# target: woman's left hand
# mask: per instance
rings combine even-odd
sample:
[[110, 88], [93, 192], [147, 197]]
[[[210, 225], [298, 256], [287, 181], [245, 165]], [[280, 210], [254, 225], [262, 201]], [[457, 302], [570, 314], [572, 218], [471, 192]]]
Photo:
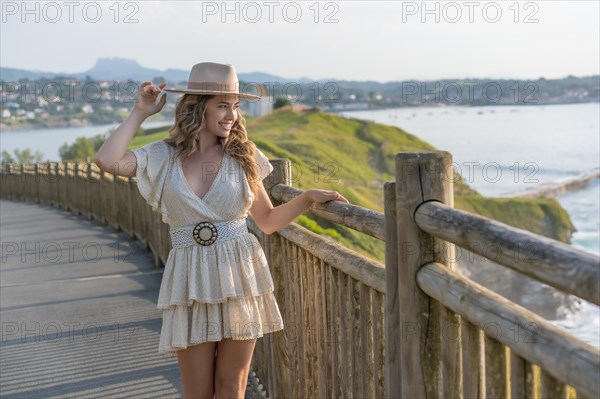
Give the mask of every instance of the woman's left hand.
[[338, 201], [350, 204], [348, 200], [336, 191], [316, 189], [310, 189], [305, 191], [313, 203], [324, 203], [330, 201]]

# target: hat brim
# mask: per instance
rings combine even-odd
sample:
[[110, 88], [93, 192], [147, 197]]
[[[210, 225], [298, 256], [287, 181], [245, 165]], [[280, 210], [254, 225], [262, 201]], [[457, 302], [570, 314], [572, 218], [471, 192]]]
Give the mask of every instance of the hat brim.
[[217, 91], [202, 90], [184, 89], [166, 89], [166, 88], [162, 90], [168, 92], [186, 94], [209, 95], [214, 95], [225, 94], [236, 95], [241, 98], [252, 99], [259, 99], [262, 97], [256, 95], [244, 93], [229, 93]]

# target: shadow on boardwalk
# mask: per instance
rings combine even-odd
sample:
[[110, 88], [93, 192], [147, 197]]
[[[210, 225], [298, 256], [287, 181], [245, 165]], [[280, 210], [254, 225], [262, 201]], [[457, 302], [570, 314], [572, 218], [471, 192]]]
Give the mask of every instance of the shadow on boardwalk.
[[[131, 241], [126, 234], [47, 205], [29, 204], [1, 200], [0, 205], [1, 216], [0, 310], [2, 333], [0, 349], [0, 395], [3, 399], [22, 398], [180, 398], [182, 390], [176, 357], [158, 354], [158, 346], [162, 318], [156, 304], [163, 270], [154, 267], [152, 254], [145, 251], [139, 241]], [[246, 394], [247, 399], [256, 396], [249, 384]]]

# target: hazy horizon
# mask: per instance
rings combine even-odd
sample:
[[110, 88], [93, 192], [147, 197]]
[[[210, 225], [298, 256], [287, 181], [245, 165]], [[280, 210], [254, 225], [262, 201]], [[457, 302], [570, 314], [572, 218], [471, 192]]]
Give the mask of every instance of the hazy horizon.
[[[436, 79], [423, 79], [409, 78], [403, 80], [418, 80], [422, 81], [429, 80], [458, 80], [462, 81], [471, 80], [485, 80], [489, 79], [506, 80], [512, 80], [535, 81], [541, 78], [549, 80], [561, 79], [566, 78], [570, 75], [579, 78], [599, 76], [597, 72], [596, 74], [584, 75], [580, 75], [568, 74], [564, 76], [553, 78], [549, 78], [545, 76], [541, 76], [534, 78], [525, 78], [501, 76], [490, 76], [448, 77], [443, 77]], [[324, 80], [346, 80], [360, 82], [375, 81], [382, 84], [398, 82], [401, 80], [389, 81], [378, 81], [370, 79], [340, 79], [333, 77], [319, 78], [315, 78], [307, 76], [283, 76], [264, 71], [240, 71], [238, 68], [237, 73], [264, 73], [281, 77], [282, 78], [291, 79]], [[0, 64], [0, 68], [7, 68], [22, 69], [38, 73], [50, 73], [58, 75], [60, 74], [81, 73], [92, 69], [95, 63], [92, 66], [84, 70], [68, 72], [62, 71], [52, 71], [40, 69], [29, 69], [7, 66]], [[131, 59], [128, 61], [136, 61], [141, 67], [153, 69], [158, 69], [163, 72], [166, 70], [153, 67], [155, 66], [144, 65], [137, 60]], [[123, 58], [121, 57], [98, 57], [101, 58]], [[178, 68], [166, 68], [169, 69], [180, 69]]]
[[599, 4], [594, 1], [478, 2], [471, 8], [459, 2], [414, 2], [380, 2], [344, 1], [322, 3], [282, 2], [270, 9], [267, 2], [143, 2], [109, 3], [79, 2], [70, 10], [64, 3], [32, 2], [2, 2], [2, 23], [0, 27], [0, 64], [4, 67], [62, 73], [77, 73], [91, 69], [99, 57], [116, 57], [137, 60], [140, 65], [161, 70], [170, 69], [189, 70], [194, 63], [209, 61], [234, 64], [240, 73], [261, 72], [292, 79], [326, 79], [385, 82], [412, 80], [468, 79], [517, 79], [521, 80], [558, 79], [571, 75], [580, 77], [600, 74]]

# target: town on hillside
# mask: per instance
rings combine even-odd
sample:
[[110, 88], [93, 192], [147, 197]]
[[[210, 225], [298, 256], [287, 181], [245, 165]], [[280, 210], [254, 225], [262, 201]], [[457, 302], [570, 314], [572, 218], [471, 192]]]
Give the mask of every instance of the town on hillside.
[[[598, 76], [580, 78], [572, 76], [554, 80], [539, 79], [533, 82], [506, 80], [458, 80], [390, 82], [386, 83], [349, 81], [311, 82], [304, 80], [296, 82], [287, 80], [276, 81], [277, 77], [264, 77], [262, 82], [248, 81], [249, 76], [240, 82], [240, 90], [262, 95], [261, 100], [243, 100], [240, 105], [245, 115], [258, 116], [270, 113], [278, 101], [292, 104], [318, 107], [327, 112], [407, 107], [511, 105], [538, 105], [600, 102], [600, 80]], [[28, 128], [76, 126], [98, 124], [120, 123], [125, 119], [135, 103], [139, 86], [143, 82], [124, 79], [101, 79], [55, 76], [51, 78], [40, 77], [32, 79], [26, 77], [13, 81], [0, 80], [0, 100], [2, 104], [0, 118], [0, 131]], [[167, 103], [156, 119], [171, 120], [178, 96], [168, 94]], [[167, 83], [168, 87], [185, 88], [186, 81], [175, 82], [167, 80], [161, 75], [150, 79], [154, 84]]]

